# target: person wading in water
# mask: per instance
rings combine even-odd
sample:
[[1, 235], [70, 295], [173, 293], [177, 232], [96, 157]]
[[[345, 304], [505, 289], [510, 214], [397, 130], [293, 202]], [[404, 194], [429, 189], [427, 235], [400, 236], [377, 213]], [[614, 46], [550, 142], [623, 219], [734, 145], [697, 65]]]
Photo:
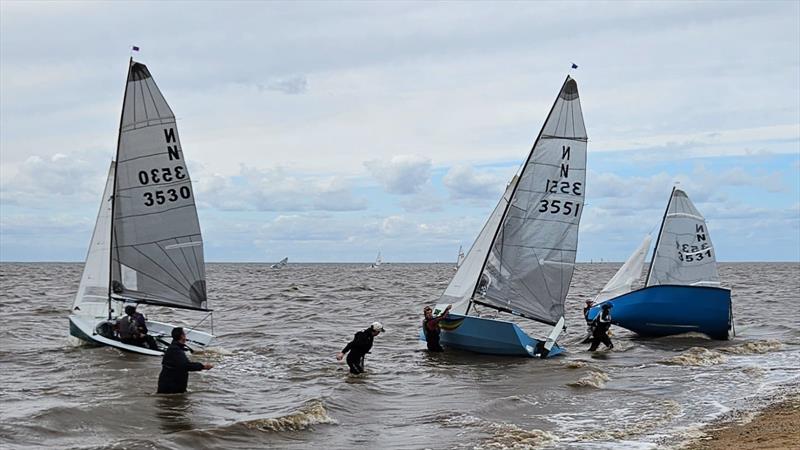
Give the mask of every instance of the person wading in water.
[[182, 327], [176, 327], [170, 332], [173, 340], [164, 354], [162, 362], [162, 369], [158, 381], [158, 388], [157, 393], [166, 394], [182, 393], [186, 392], [188, 381], [188, 372], [213, 369], [213, 365], [207, 363], [191, 362], [184, 352], [189, 348], [185, 345], [186, 341], [186, 335]]
[[612, 305], [607, 303], [602, 305], [602, 310], [593, 321], [593, 328], [591, 345], [588, 351], [596, 351], [601, 342], [609, 349], [613, 349], [613, 344], [608, 335], [611, 324], [611, 316], [610, 312]]
[[443, 352], [444, 350], [440, 344], [440, 337], [441, 331], [439, 322], [443, 319], [447, 317], [452, 305], [448, 305], [442, 314], [436, 317], [433, 316], [433, 309], [429, 306], [424, 307], [424, 318], [422, 324], [428, 351], [435, 352]]
[[374, 322], [371, 326], [364, 330], [355, 333], [353, 340], [346, 345], [342, 351], [337, 354], [337, 358], [340, 362], [346, 353], [347, 355], [347, 363], [350, 369], [350, 374], [360, 374], [364, 372], [364, 356], [369, 353], [372, 347], [374, 338], [376, 336], [385, 330], [380, 322]]

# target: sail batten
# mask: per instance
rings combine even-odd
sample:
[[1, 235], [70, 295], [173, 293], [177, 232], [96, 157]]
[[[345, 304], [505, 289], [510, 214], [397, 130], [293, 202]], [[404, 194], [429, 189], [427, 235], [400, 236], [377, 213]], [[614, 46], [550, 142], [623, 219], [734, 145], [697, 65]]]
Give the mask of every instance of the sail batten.
[[564, 315], [564, 303], [573, 273], [577, 247], [578, 225], [583, 211], [586, 168], [586, 135], [576, 82], [567, 77], [527, 158], [495, 234], [483, 267], [480, 279], [473, 295], [474, 302], [549, 324], [555, 324]]
[[117, 155], [112, 235], [111, 290], [114, 294], [137, 301], [181, 308], [206, 309], [205, 273], [202, 240], [191, 181], [186, 165], [174, 115], [148, 70], [142, 63], [131, 61], [123, 106]]

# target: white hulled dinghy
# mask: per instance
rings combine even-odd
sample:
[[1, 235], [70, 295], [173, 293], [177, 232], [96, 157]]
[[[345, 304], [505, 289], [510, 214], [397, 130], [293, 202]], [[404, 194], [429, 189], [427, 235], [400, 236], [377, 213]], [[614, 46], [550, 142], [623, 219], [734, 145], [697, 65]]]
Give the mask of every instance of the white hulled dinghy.
[[376, 268], [382, 265], [383, 262], [380, 250], [379, 250], [377, 254], [375, 262], [369, 267], [373, 268]]
[[283, 258], [283, 259], [276, 263], [271, 265], [270, 267], [273, 269], [280, 269], [287, 265], [288, 263], [288, 257]]
[[[93, 344], [111, 346], [128, 351], [148, 355], [161, 355], [163, 351], [122, 343], [115, 330], [116, 319], [121, 317], [125, 302], [211, 312], [207, 307], [203, 245], [191, 182], [178, 136], [174, 114], [159, 90], [146, 66], [131, 59], [123, 103], [116, 157], [110, 168], [79, 288], [69, 318], [71, 335]], [[165, 346], [174, 325], [148, 319], [148, 333]], [[193, 329], [186, 329], [189, 347], [208, 345], [215, 336]]]
[[[448, 317], [440, 321], [442, 332], [440, 340], [444, 346], [488, 354], [529, 356], [543, 358], [556, 355], [563, 351], [555, 342], [564, 327], [564, 304], [572, 278], [576, 256], [579, 222], [584, 208], [587, 139], [576, 82], [568, 75], [525, 162], [509, 185], [438, 302], [434, 314], [444, 310], [448, 304], [454, 305]], [[547, 339], [536, 339], [529, 336], [514, 322], [480, 317], [476, 309], [476, 305], [553, 326]]]
[[724, 340], [729, 338], [733, 331], [731, 291], [721, 287], [716, 260], [716, 251], [712, 245], [707, 225], [704, 218], [683, 190], [673, 188], [662, 222], [649, 268], [644, 288], [631, 290], [631, 283], [639, 278], [649, 245], [649, 240], [643, 243], [630, 258], [639, 267], [627, 268], [624, 265], [599, 295], [598, 302], [589, 312], [589, 319], [594, 318], [604, 303], [613, 304], [612, 323], [635, 332], [641, 336], [656, 337], [695, 332], [703, 333], [713, 339]]

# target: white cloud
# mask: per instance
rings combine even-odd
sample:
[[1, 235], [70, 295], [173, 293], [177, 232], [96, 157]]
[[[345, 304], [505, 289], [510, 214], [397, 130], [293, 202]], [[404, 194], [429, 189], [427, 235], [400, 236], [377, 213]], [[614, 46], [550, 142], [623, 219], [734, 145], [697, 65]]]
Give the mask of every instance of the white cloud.
[[396, 155], [387, 161], [373, 160], [364, 162], [364, 165], [370, 172], [384, 187], [387, 192], [394, 194], [412, 194], [417, 192], [430, 180], [432, 164], [430, 159], [417, 155]]
[[448, 190], [451, 198], [456, 199], [478, 199], [482, 200], [491, 199], [498, 200], [506, 185], [510, 180], [511, 176], [508, 169], [500, 171], [487, 170], [477, 171], [470, 166], [462, 164], [458, 164], [449, 169], [443, 178], [443, 184]]

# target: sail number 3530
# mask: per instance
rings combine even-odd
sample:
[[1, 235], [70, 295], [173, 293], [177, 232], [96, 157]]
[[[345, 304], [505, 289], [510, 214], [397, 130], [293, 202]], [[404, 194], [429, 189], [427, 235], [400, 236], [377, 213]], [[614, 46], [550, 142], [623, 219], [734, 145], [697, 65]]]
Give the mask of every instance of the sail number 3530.
[[581, 204], [576, 202], [569, 201], [553, 200], [544, 199], [540, 201], [539, 212], [548, 212], [552, 214], [561, 214], [565, 216], [573, 216], [577, 218]]
[[[167, 167], [148, 170], [141, 170], [138, 174], [138, 179], [141, 185], [147, 185], [151, 183], [171, 182], [186, 179], [187, 177], [183, 166], [176, 166], [172, 168]], [[145, 206], [161, 205], [167, 202], [173, 202], [182, 199], [187, 199], [191, 198], [191, 189], [187, 186], [182, 186], [179, 188], [173, 188], [144, 192], [143, 197]]]

